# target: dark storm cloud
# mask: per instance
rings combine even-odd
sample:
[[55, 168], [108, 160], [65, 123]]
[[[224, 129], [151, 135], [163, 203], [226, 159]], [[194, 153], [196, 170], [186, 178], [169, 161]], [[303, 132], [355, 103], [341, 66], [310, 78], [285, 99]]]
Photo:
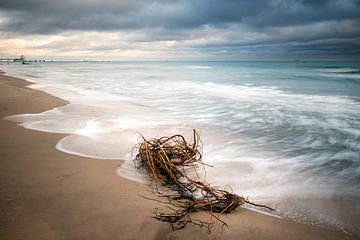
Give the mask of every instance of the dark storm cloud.
[[128, 16], [142, 8], [140, 3], [135, 1], [93, 1], [67, 0], [61, 1], [47, 0], [39, 0], [35, 1], [25, 0], [11, 1], [13, 0], [3, 1], [0, 1], [0, 9], [7, 20], [0, 30], [22, 33], [37, 33], [44, 34], [67, 30], [103, 30], [133, 27], [137, 27], [134, 21]]
[[151, 1], [145, 0], [121, 1], [111, 0], [103, 1], [69, 0], [58, 1], [50, 0], [1, 0], [0, 5], [0, 10], [9, 20], [2, 26], [2, 30], [17, 32], [45, 33], [62, 30], [110, 30], [140, 28], [148, 27], [179, 28], [192, 28], [204, 25], [224, 25], [234, 23], [246, 23], [253, 27], [282, 26], [305, 24], [320, 21], [350, 19], [360, 19], [360, 1], [356, 0], [329, 1], [321, 0], [310, 1], [306, 0], [301, 1], [287, 0], [260, 1], [250, 0], [237, 1], [233, 0], [175, 0]]
[[260, 15], [252, 15], [244, 20], [255, 26], [261, 27], [270, 26], [287, 26], [307, 24], [321, 21], [353, 19], [358, 21], [360, 18], [360, 1], [356, 0], [329, 0], [314, 0], [292, 1], [274, 1], [271, 7], [262, 11]]
[[[49, 0], [0, 0], [0, 32], [16, 33], [20, 35], [33, 34], [53, 34], [68, 31], [142, 31], [146, 33], [141, 37], [134, 40], [139, 42], [171, 40], [186, 41], [188, 36], [194, 37], [194, 32], [209, 28], [215, 29], [221, 40], [196, 42], [192, 46], [204, 49], [217, 48], [218, 51], [241, 48], [254, 49], [260, 47], [271, 49], [271, 44], [290, 52], [314, 47], [314, 52], [329, 52], [330, 48], [339, 50], [331, 51], [341, 54], [341, 51], [355, 55], [360, 54], [356, 51], [350, 51], [354, 47], [360, 46], [356, 43], [349, 44], [349, 39], [356, 39], [360, 37], [360, 0], [270, 0], [266, 1], [246, 0], [241, 1], [231, 0], [160, 0], [156, 1], [144, 0], [105, 0], [101, 1], [91, 0], [65, 0], [61, 1]], [[248, 37], [256, 34], [264, 36], [261, 37]], [[314, 41], [322, 42], [320, 48]]]

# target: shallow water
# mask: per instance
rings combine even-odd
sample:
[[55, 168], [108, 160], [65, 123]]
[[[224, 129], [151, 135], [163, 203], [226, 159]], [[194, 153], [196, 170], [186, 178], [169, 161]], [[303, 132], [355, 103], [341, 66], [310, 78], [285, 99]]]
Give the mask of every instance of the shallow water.
[[[136, 142], [139, 131], [147, 137], [152, 137], [180, 133], [190, 137], [192, 128], [199, 129], [204, 143], [204, 160], [215, 167], [208, 169], [207, 180], [217, 186], [231, 185], [234, 191], [255, 200], [275, 206], [279, 215], [314, 224], [333, 227], [352, 233], [359, 234], [360, 200], [360, 62], [354, 62], [86, 62], [41, 63], [28, 65], [2, 65], [0, 68], [9, 74], [18, 76], [34, 82], [33, 88], [39, 89], [68, 100], [71, 104], [38, 114], [26, 114], [8, 117], [25, 127], [37, 130], [70, 134], [57, 143], [56, 149], [72, 154], [105, 159], [119, 159], [132, 160], [131, 149]], [[133, 169], [130, 161], [117, 171], [120, 175], [140, 181], [143, 177]]]

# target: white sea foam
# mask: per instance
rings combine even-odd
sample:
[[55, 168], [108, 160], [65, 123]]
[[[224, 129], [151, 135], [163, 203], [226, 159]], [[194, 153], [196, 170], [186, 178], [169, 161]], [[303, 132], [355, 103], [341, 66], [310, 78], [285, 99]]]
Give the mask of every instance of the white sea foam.
[[212, 69], [216, 68], [212, 66], [198, 65], [193, 65], [189, 66], [185, 66], [188, 68], [199, 69]]

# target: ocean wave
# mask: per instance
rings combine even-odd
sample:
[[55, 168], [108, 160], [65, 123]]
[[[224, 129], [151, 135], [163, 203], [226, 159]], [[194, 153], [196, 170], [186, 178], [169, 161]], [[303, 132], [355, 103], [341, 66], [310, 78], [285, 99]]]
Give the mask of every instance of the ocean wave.
[[337, 68], [332, 68], [325, 71], [323, 69], [323, 71], [327, 73], [344, 74], [360, 74], [360, 69], [354, 68], [343, 68], [339, 67]]
[[189, 65], [191, 66], [186, 66], [187, 68], [198, 69], [213, 69], [216, 67], [211, 66], [197, 65]]

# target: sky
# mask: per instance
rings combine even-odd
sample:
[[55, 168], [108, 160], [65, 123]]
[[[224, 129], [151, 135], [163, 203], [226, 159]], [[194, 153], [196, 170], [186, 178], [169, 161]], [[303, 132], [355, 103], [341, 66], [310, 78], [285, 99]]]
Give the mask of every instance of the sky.
[[0, 0], [0, 58], [17, 56], [24, 54], [26, 58], [69, 60], [81, 59], [88, 60], [295, 60], [347, 60], [360, 59], [360, 0], [191, 0], [11, 0]]

